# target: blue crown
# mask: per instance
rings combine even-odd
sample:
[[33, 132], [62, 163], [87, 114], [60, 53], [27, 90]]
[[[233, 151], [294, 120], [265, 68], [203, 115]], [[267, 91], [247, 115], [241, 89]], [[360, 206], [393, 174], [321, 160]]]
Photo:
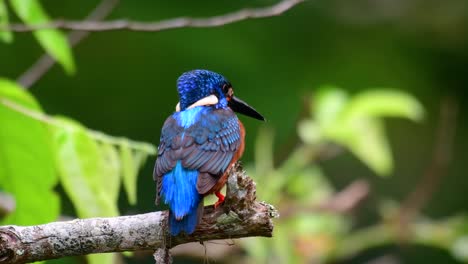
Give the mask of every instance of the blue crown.
[[199, 69], [183, 73], [178, 79], [177, 84], [180, 102], [180, 107], [182, 111], [192, 104], [203, 98], [208, 96], [214, 94], [218, 97], [221, 105], [227, 105], [226, 99], [224, 93], [222, 92], [222, 88], [224, 84], [228, 83], [227, 79], [223, 76], [217, 73], [211, 71]]

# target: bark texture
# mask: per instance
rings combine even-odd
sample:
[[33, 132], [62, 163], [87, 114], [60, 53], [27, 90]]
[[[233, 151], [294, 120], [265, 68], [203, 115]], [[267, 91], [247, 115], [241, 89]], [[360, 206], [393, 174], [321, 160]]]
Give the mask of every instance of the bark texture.
[[0, 263], [24, 263], [42, 260], [96, 253], [147, 250], [155, 250], [154, 256], [157, 263], [166, 263], [171, 259], [167, 249], [180, 244], [191, 242], [257, 236], [271, 237], [273, 229], [272, 218], [277, 217], [278, 213], [273, 206], [263, 202], [257, 202], [255, 195], [255, 184], [245, 173], [239, 165], [235, 165], [228, 180], [226, 199], [224, 205], [215, 209], [211, 206], [205, 207], [203, 220], [192, 235], [181, 234], [172, 238], [167, 232], [168, 212], [156, 212], [136, 215], [107, 218], [76, 219], [71, 221], [57, 222], [34, 226], [6, 226], [0, 227]]

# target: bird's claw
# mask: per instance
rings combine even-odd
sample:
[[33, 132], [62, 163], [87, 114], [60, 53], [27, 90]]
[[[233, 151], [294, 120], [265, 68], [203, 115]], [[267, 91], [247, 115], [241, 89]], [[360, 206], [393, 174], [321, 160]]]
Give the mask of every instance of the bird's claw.
[[215, 210], [217, 208], [224, 203], [225, 197], [220, 191], [216, 191], [218, 192], [215, 192], [215, 194], [218, 198], [218, 200], [214, 205]]

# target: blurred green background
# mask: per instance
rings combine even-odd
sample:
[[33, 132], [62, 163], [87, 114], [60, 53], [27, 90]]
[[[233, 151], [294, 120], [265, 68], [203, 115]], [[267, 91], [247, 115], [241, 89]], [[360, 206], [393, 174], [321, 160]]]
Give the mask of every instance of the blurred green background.
[[[223, 74], [232, 82], [237, 95], [252, 105], [268, 119], [265, 125], [241, 116], [247, 130], [247, 144], [243, 161], [248, 164], [254, 159], [254, 142], [258, 131], [263, 125], [275, 133], [275, 159], [282, 160], [297, 142], [297, 123], [304, 108], [304, 98], [313, 97], [317, 88], [328, 83], [343, 88], [352, 94], [372, 88], [392, 88], [408, 92], [418, 99], [426, 109], [426, 117], [421, 124], [399, 119], [385, 120], [396, 166], [391, 177], [380, 178], [348, 152], [321, 163], [328, 178], [338, 190], [358, 178], [366, 179], [371, 185], [371, 195], [356, 214], [353, 225], [364, 226], [377, 219], [375, 205], [384, 198], [400, 201], [410, 193], [431, 162], [441, 101], [447, 97], [452, 98], [459, 106], [453, 157], [441, 183], [423, 210], [424, 214], [434, 219], [466, 212], [467, 206], [466, 190], [468, 186], [464, 164], [468, 157], [466, 113], [468, 74], [468, 2], [464, 0], [327, 0], [309, 0], [278, 17], [244, 21], [215, 28], [186, 28], [154, 33], [122, 31], [94, 33], [73, 50], [78, 72], [72, 76], [66, 75], [60, 66], [56, 66], [29, 89], [48, 114], [57, 114], [69, 116], [89, 127], [106, 133], [158, 144], [161, 127], [166, 117], [172, 113], [177, 102], [175, 82], [180, 73], [193, 69], [209, 69]], [[182, 16], [204, 17], [222, 14], [245, 7], [258, 7], [272, 5], [276, 1], [179, 1], [122, 0], [109, 19], [125, 18], [142, 21], [153, 21]], [[430, 247], [391, 245], [368, 250], [350, 259], [341, 260], [337, 263], [380, 263], [379, 256], [391, 256], [384, 263], [429, 263], [460, 263], [447, 252]], [[15, 80], [44, 52], [29, 33], [18, 33], [12, 44], [0, 43], [0, 76]], [[121, 195], [120, 208], [123, 215], [157, 210], [153, 203], [155, 194], [151, 173], [155, 157], [151, 157], [138, 177], [138, 204], [131, 207]], [[41, 0], [50, 17], [81, 20], [98, 2], [89, 0], [71, 1]], [[63, 195], [62, 214], [74, 215], [70, 202]], [[151, 263], [151, 255], [138, 255], [129, 262]]]

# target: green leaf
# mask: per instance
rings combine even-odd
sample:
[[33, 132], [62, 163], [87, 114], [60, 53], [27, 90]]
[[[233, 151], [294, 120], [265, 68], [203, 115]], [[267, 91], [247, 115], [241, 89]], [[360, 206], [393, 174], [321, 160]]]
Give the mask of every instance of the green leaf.
[[288, 229], [291, 235], [313, 235], [326, 234], [332, 236], [336, 236], [344, 233], [349, 230], [350, 223], [342, 216], [330, 213], [321, 213], [299, 212], [292, 217], [288, 219], [286, 219], [284, 229]]
[[118, 263], [122, 261], [117, 261], [118, 254], [116, 253], [101, 253], [99, 254], [95, 254], [87, 255], [86, 257], [88, 261], [88, 264], [107, 264]]
[[[332, 116], [339, 116], [334, 118], [334, 122], [320, 127], [321, 131], [326, 138], [346, 147], [370, 168], [380, 175], [389, 175], [393, 168], [393, 160], [381, 118], [384, 117], [401, 117], [416, 121], [422, 120], [424, 114], [424, 110], [420, 103], [413, 97], [406, 93], [398, 91], [381, 89], [364, 92], [352, 97], [344, 107], [341, 106], [339, 111], [333, 111], [339, 113]], [[326, 107], [323, 103], [321, 107]]]
[[[146, 149], [139, 150], [133, 154], [131, 149], [137, 143], [132, 143], [127, 139], [118, 140], [119, 146], [124, 145], [123, 151], [119, 152], [112, 137], [91, 131], [72, 120], [62, 117], [55, 120], [60, 123], [54, 130], [54, 136], [58, 153], [58, 164], [64, 188], [71, 199], [80, 217], [111, 216], [118, 215], [117, 205], [121, 179], [121, 174], [130, 169], [132, 176], [127, 178], [127, 183], [123, 177], [127, 192], [131, 195], [131, 202], [136, 203], [136, 178], [138, 168], [145, 162], [147, 155]], [[116, 254], [95, 254], [86, 256], [89, 264], [109, 264], [115, 262]], [[129, 157], [129, 160], [122, 161], [122, 156]]]
[[107, 186], [103, 189], [107, 194], [113, 203], [117, 204], [120, 187], [121, 179], [121, 167], [119, 154], [115, 146], [111, 144], [104, 142], [100, 142], [99, 146], [103, 160], [103, 174], [106, 177], [101, 177], [102, 181], [101, 186]]
[[134, 162], [136, 166], [135, 169], [134, 178], [124, 178], [124, 182], [123, 182], [128, 195], [129, 195], [129, 203], [133, 205], [137, 204], [137, 181], [139, 169], [144, 165], [146, 161], [148, 156], [147, 152], [140, 151], [136, 151], [133, 156]]
[[[72, 51], [65, 34], [58, 30], [54, 29], [43, 29], [32, 32], [40, 44], [47, 52], [50, 55], [62, 65], [68, 74], [73, 74], [75, 71], [75, 66], [72, 54]], [[11, 0], [10, 2], [13, 9], [19, 18], [24, 21], [27, 25], [47, 24], [50, 20], [47, 14], [38, 0]]]
[[53, 189], [58, 179], [54, 169], [54, 160], [46, 126], [42, 123], [27, 116], [12, 107], [12, 104], [28, 111], [43, 112], [34, 98], [15, 83], [4, 79], [0, 79], [0, 122], [1, 126], [0, 133], [0, 187], [5, 191], [12, 194], [16, 201], [16, 211], [3, 220], [1, 224], [29, 225], [49, 222], [55, 220], [59, 214], [59, 199]]
[[343, 126], [340, 132], [333, 135], [329, 134], [335, 141], [345, 146], [355, 155], [370, 168], [375, 171], [378, 175], [385, 176], [389, 175], [393, 169], [393, 160], [390, 147], [386, 136], [383, 124], [380, 120], [373, 118], [361, 118], [359, 119], [355, 119], [353, 123], [348, 126]]
[[[2, 27], [7, 26], [9, 25], [8, 12], [5, 2], [5, 0], [0, 0], [0, 26]], [[1, 40], [7, 43], [11, 43], [13, 40], [13, 34], [8, 30], [0, 30], [0, 40]]]
[[382, 89], [372, 90], [360, 93], [352, 98], [344, 113], [344, 119], [352, 119], [364, 116], [371, 117], [398, 117], [407, 118], [414, 121], [419, 121], [423, 119], [424, 115], [424, 109], [417, 99], [410, 95], [404, 92], [394, 90]]
[[298, 134], [298, 135], [303, 142], [310, 144], [316, 144], [321, 142], [323, 136], [322, 129], [317, 122], [310, 120], [303, 120], [301, 121], [300, 121], [297, 128]]
[[314, 118], [318, 123], [322, 127], [326, 127], [331, 124], [335, 122], [348, 102], [348, 96], [346, 92], [342, 89], [336, 87], [330, 86], [326, 86], [319, 89], [312, 106], [312, 114]]
[[108, 176], [109, 169], [105, 162], [105, 157], [95, 140], [90, 137], [85, 128], [75, 121], [63, 117], [59, 117], [54, 120], [61, 126], [53, 126], [53, 136], [55, 145], [57, 166], [62, 184], [65, 191], [73, 203], [79, 217], [85, 218], [101, 216], [115, 216], [119, 214], [116, 204], [112, 199], [112, 195], [106, 192], [107, 186], [106, 181], [109, 180]]
[[468, 236], [462, 236], [458, 238], [457, 238], [455, 242], [451, 248], [450, 249], [450, 250], [453, 255], [453, 256], [462, 261], [468, 261]]
[[125, 189], [129, 203], [133, 205], [136, 204], [137, 200], [136, 192], [137, 188], [136, 186], [137, 182], [138, 170], [140, 162], [144, 162], [141, 160], [137, 160], [144, 157], [137, 158], [132, 152], [129, 141], [123, 138], [120, 144], [120, 156], [122, 167], [122, 173], [124, 189]]
[[312, 144], [320, 143], [323, 139], [323, 131], [336, 124], [337, 120], [348, 101], [348, 95], [344, 90], [333, 86], [325, 86], [320, 88], [311, 104], [311, 116], [313, 116], [314, 120], [302, 120], [298, 126], [298, 132], [299, 136], [305, 143]]

